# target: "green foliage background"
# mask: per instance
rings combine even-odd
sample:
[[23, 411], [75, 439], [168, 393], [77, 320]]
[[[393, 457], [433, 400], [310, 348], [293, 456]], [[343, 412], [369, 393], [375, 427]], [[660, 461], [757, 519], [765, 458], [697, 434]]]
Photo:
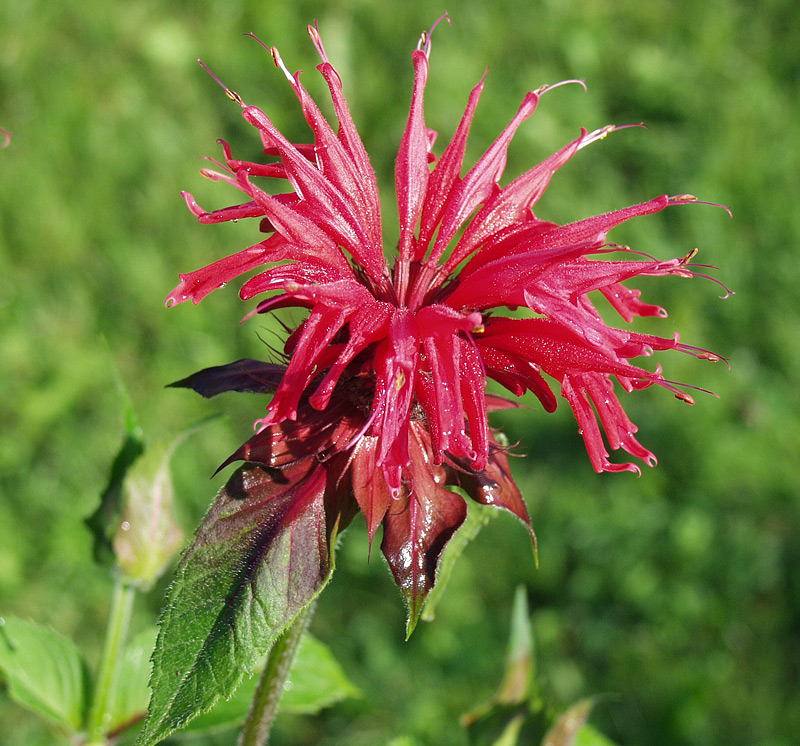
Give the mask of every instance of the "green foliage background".
[[[562, 705], [591, 694], [605, 695], [592, 720], [621, 744], [789, 745], [800, 729], [800, 547], [798, 261], [800, 20], [793, 0], [635, 2], [631, 0], [454, 0], [447, 5], [454, 24], [435, 33], [426, 117], [446, 142], [478, 77], [490, 69], [467, 155], [474, 160], [505, 125], [526, 90], [567, 78], [586, 78], [588, 94], [575, 85], [550, 93], [514, 141], [506, 174], [513, 177], [575, 136], [579, 128], [644, 121], [650, 130], [626, 130], [582, 152], [556, 177], [537, 214], [563, 222], [667, 194], [687, 192], [732, 207], [734, 222], [714, 207], [685, 206], [623, 226], [613, 237], [665, 259], [700, 248], [699, 261], [721, 266], [718, 276], [738, 293], [724, 302], [711, 282], [660, 279], [646, 284], [646, 299], [668, 306], [670, 319], [638, 326], [729, 356], [732, 370], [676, 355], [662, 360], [668, 377], [715, 390], [690, 409], [659, 389], [625, 397], [625, 405], [661, 464], [642, 475], [594, 475], [566, 404], [550, 417], [535, 407], [505, 416], [505, 431], [528, 456], [513, 463], [539, 534], [541, 569], [534, 570], [524, 530], [511, 519], [495, 519], [463, 557], [432, 624], [422, 624], [409, 643], [403, 642], [403, 607], [378, 553], [369, 562], [362, 519], [342, 539], [335, 579], [323, 595], [311, 629], [332, 648], [366, 696], [313, 719], [285, 718], [278, 722], [274, 744], [377, 744], [405, 734], [418, 744], [465, 744], [457, 717], [492, 693], [500, 674], [514, 586], [527, 585], [538, 652], [538, 673], [548, 697]], [[199, 177], [200, 155], [218, 156], [217, 136], [231, 141], [235, 154], [257, 156], [258, 142], [233, 105], [195, 63], [197, 55], [247, 101], [261, 105], [293, 138], [306, 139], [295, 97], [264, 51], [241, 33], [252, 31], [279, 48], [290, 69], [304, 68], [311, 92], [324, 92], [304, 25], [317, 18], [385, 192], [385, 232], [393, 244], [393, 157], [405, 121], [412, 78], [409, 52], [439, 12], [420, 0], [127, 2], [7, 0], [0, 5], [0, 124], [15, 133], [10, 147], [0, 152], [0, 609], [42, 621], [75, 638], [96, 660], [111, 584], [93, 565], [83, 519], [94, 507], [123, 432], [114, 368], [126, 381], [148, 438], [161, 439], [216, 410], [229, 415], [183, 445], [174, 460], [182, 523], [191, 531], [221, 481], [208, 475], [246, 436], [264, 401], [234, 395], [212, 403], [163, 386], [200, 368], [263, 352], [279, 329], [264, 319], [236, 326], [245, 309], [233, 287], [209, 297], [200, 307], [162, 308], [179, 271], [189, 271], [255, 241], [253, 225], [200, 226], [184, 207], [178, 190], [191, 189], [204, 207], [224, 206], [235, 196]], [[0, 733], [6, 746], [34, 746], [63, 742], [0, 695]], [[161, 606], [163, 584], [139, 604], [134, 624], [143, 627]], [[231, 744], [230, 732], [201, 743]]]

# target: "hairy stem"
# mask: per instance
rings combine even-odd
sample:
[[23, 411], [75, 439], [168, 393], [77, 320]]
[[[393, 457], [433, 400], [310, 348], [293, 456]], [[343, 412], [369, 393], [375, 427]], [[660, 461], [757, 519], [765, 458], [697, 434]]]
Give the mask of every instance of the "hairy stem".
[[271, 727], [278, 709], [279, 702], [284, 689], [284, 685], [300, 640], [308, 625], [313, 614], [315, 603], [313, 602], [300, 612], [293, 622], [278, 639], [270, 650], [265, 667], [262, 673], [246, 720], [237, 742], [238, 746], [263, 746], [267, 744]]
[[97, 676], [92, 703], [87, 722], [88, 738], [87, 746], [106, 744], [111, 717], [110, 706], [113, 699], [117, 682], [117, 673], [118, 663], [123, 652], [134, 600], [135, 587], [118, 577], [115, 582], [102, 654]]

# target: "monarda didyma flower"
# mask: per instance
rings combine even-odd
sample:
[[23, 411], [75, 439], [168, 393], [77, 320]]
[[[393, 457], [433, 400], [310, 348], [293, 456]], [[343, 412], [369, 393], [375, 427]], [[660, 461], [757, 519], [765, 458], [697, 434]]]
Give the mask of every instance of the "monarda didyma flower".
[[[467, 514], [464, 499], [447, 486], [457, 486], [477, 502], [507, 509], [530, 527], [528, 511], [509, 472], [507, 456], [488, 426], [487, 412], [514, 405], [485, 391], [489, 377], [517, 396], [531, 390], [549, 413], [558, 405], [548, 378], [555, 380], [576, 417], [595, 471], [640, 471], [633, 463], [611, 463], [600, 428], [612, 450], [621, 449], [652, 467], [657, 459], [640, 442], [616, 395], [614, 379], [626, 392], [658, 384], [691, 404], [692, 398], [662, 376], [630, 361], [658, 350], [677, 350], [715, 361], [717, 355], [667, 339], [607, 326], [589, 296], [597, 290], [627, 323], [637, 316], [666, 316], [664, 309], [646, 303], [625, 282], [637, 276], [694, 276], [692, 256], [661, 262], [607, 241], [609, 230], [626, 220], [696, 200], [690, 195], [660, 196], [641, 204], [561, 226], [535, 216], [534, 208], [554, 173], [584, 147], [612, 133], [614, 126], [587, 132], [506, 186], [500, 186], [508, 147], [518, 127], [533, 114], [548, 85], [526, 94], [507, 127], [471, 169], [461, 176], [466, 140], [484, 83], [473, 88], [458, 128], [439, 159], [432, 154], [435, 135], [424, 123], [423, 98], [429, 68], [430, 34], [424, 35], [412, 56], [415, 76], [409, 117], [395, 164], [400, 238], [393, 267], [385, 261], [377, 180], [348, 109], [339, 76], [328, 59], [316, 27], [309, 27], [338, 120], [338, 131], [331, 126], [295, 75], [289, 73], [275, 48], [269, 50], [296, 93], [313, 136], [313, 144], [289, 143], [264, 112], [227, 89], [259, 136], [269, 163], [236, 160], [224, 141], [225, 172], [203, 170], [204, 176], [230, 184], [247, 195], [243, 203], [207, 213], [186, 193], [188, 206], [203, 224], [257, 217], [265, 240], [181, 278], [166, 305], [199, 300], [239, 275], [272, 264], [246, 281], [239, 295], [246, 300], [269, 292], [253, 313], [299, 306], [309, 316], [287, 336], [283, 365], [246, 359], [203, 371], [179, 383], [209, 397], [226, 390], [274, 391], [266, 416], [256, 423], [257, 433], [230, 458], [265, 465], [294, 500], [323, 490], [325, 502], [348, 520], [361, 509], [371, 538], [383, 524], [382, 550], [408, 603], [412, 625], [434, 580], [439, 555]], [[512, 318], [495, 313], [500, 308], [529, 308], [528, 318]]]

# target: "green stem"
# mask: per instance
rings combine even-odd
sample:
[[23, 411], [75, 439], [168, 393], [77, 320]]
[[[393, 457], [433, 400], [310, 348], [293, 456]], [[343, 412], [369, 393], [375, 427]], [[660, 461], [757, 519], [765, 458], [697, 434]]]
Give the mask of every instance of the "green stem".
[[284, 685], [300, 640], [308, 625], [316, 603], [312, 602], [298, 614], [294, 621], [281, 635], [270, 650], [265, 667], [262, 673], [246, 720], [236, 746], [263, 746], [267, 744], [271, 727], [278, 709], [279, 702], [284, 689]]
[[88, 718], [88, 741], [86, 746], [101, 746], [107, 743], [107, 735], [110, 725], [111, 714], [110, 707], [115, 691], [117, 680], [117, 669], [127, 635], [135, 592], [135, 587], [118, 577], [115, 582], [102, 655], [98, 671], [91, 707]]

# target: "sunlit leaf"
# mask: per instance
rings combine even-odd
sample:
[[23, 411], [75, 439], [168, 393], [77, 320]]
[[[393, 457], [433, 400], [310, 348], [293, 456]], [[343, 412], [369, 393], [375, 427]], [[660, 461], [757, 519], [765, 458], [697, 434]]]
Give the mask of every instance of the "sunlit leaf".
[[497, 701], [507, 704], [521, 703], [530, 697], [534, 671], [534, 659], [533, 640], [526, 591], [523, 586], [518, 586], [516, 590], [512, 610], [511, 628], [503, 681], [496, 695]]
[[341, 666], [328, 647], [307, 633], [300, 643], [281, 703], [281, 710], [301, 714], [313, 714], [346, 698], [361, 696], [360, 690], [350, 682]]
[[496, 712], [505, 712], [511, 707], [525, 703], [531, 698], [534, 669], [534, 660], [533, 641], [525, 587], [519, 586], [516, 590], [512, 609], [511, 626], [508, 650], [502, 680], [496, 692], [487, 700], [470, 712], [462, 716], [462, 724], [468, 727]]
[[146, 589], [164, 572], [167, 565], [183, 544], [183, 533], [174, 516], [173, 507], [173, 497], [174, 491], [169, 466], [174, 451], [190, 431], [186, 431], [172, 440], [149, 447], [128, 471], [123, 481], [121, 509], [112, 544], [117, 563], [128, 580]]
[[517, 746], [520, 732], [526, 717], [522, 714], [518, 714], [510, 720], [498, 739], [491, 746]]
[[149, 698], [148, 684], [151, 666], [151, 659], [157, 636], [157, 629], [153, 626], [136, 635], [129, 643], [120, 661], [114, 692], [114, 696], [110, 706], [111, 719], [108, 730], [113, 733], [126, 729], [145, 717]]
[[114, 564], [116, 558], [114, 552], [113, 541], [119, 525], [124, 504], [123, 484], [127, 473], [134, 463], [143, 453], [144, 447], [142, 431], [139, 425], [128, 394], [122, 383], [118, 378], [118, 388], [124, 405], [125, 421], [125, 433], [122, 444], [113, 462], [106, 487], [102, 494], [97, 509], [84, 521], [94, 537], [94, 559], [100, 564], [110, 566]]
[[574, 741], [574, 746], [616, 746], [615, 742], [610, 739], [587, 723], [579, 731]]
[[83, 728], [89, 697], [89, 677], [83, 657], [73, 642], [48, 627], [11, 616], [0, 618], [0, 673], [6, 682], [9, 695], [15, 702], [75, 732]]
[[326, 525], [325, 504], [326, 471], [315, 458], [307, 458], [282, 471], [253, 466], [239, 468], [218, 495], [181, 562], [167, 598], [154, 658], [150, 712], [139, 742], [143, 746], [154, 744], [198, 715], [209, 710], [218, 699], [230, 697], [245, 676], [250, 674], [272, 643], [324, 586], [332, 571], [332, 538]]
[[[346, 698], [360, 696], [360, 692], [347, 678], [343, 670], [328, 648], [310, 635], [305, 634], [299, 646], [280, 703], [280, 711], [298, 714], [313, 714]], [[243, 722], [247, 714], [258, 683], [258, 671], [256, 674], [245, 679], [230, 700], [221, 700], [208, 712], [191, 721], [178, 736], [187, 735], [234, 726]]]
[[548, 732], [541, 746], [575, 746], [577, 736], [586, 723], [595, 702], [594, 698], [586, 698], [569, 707], [557, 720]]

